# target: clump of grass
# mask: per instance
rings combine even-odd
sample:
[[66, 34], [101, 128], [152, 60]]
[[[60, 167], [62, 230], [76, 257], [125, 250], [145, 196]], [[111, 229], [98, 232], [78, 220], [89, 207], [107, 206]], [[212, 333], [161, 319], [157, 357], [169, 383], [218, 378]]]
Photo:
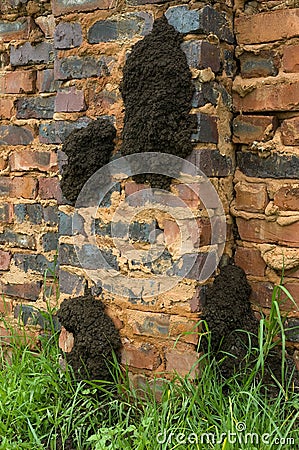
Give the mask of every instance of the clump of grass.
[[[293, 449], [298, 447], [299, 397], [286, 382], [274, 398], [268, 397], [261, 383], [250, 372], [244, 377], [237, 373], [229, 379], [221, 380], [216, 362], [207, 354], [200, 357], [201, 377], [197, 380], [177, 375], [172, 381], [164, 380], [158, 401], [153, 388], [148, 386], [143, 396], [132, 386], [127, 371], [122, 370], [115, 359], [111, 367], [113, 382], [93, 381], [77, 382], [69, 366], [64, 372], [59, 365], [60, 351], [58, 344], [58, 334], [53, 327], [51, 337], [41, 338], [41, 347], [38, 352], [12, 332], [12, 336], [6, 345], [9, 349], [10, 359], [6, 358], [4, 348], [1, 354], [0, 387], [0, 450], [60, 450], [65, 449], [90, 450], [119, 449], [124, 450], [213, 449], [218, 450]], [[283, 355], [285, 346], [284, 321], [279, 314], [279, 299], [276, 291], [269, 318], [261, 321], [258, 354], [255, 366], [250, 369], [254, 375], [263, 368], [267, 356], [276, 344], [274, 338], [279, 332]]]

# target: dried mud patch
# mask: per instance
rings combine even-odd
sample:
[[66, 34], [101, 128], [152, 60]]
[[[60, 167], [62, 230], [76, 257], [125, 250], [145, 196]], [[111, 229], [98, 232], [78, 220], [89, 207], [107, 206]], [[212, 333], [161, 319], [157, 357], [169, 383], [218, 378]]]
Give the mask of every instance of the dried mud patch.
[[81, 190], [86, 182], [95, 172], [108, 163], [114, 149], [114, 140], [116, 136], [116, 129], [108, 119], [102, 118], [92, 122], [85, 128], [73, 131], [66, 139], [62, 147], [62, 151], [68, 156], [68, 163], [62, 167], [61, 189], [64, 196], [70, 203], [74, 205]]
[[67, 361], [72, 367], [76, 377], [80, 380], [84, 379], [97, 380], [111, 380], [111, 374], [109, 369], [109, 365], [113, 360], [113, 353], [118, 359], [121, 346], [121, 342], [119, 334], [111, 318], [105, 313], [104, 306], [99, 300], [95, 300], [93, 296], [89, 292], [83, 296], [63, 301], [57, 314], [59, 321], [69, 332], [73, 333], [74, 339], [74, 345], [70, 353], [65, 354]]
[[[250, 300], [251, 288], [246, 278], [245, 272], [239, 266], [227, 265], [221, 269], [220, 275], [216, 276], [213, 285], [208, 288], [205, 303], [204, 301], [202, 318], [206, 321], [210, 336], [210, 344], [206, 338], [202, 342], [202, 350], [207, 352], [209, 348], [218, 363], [221, 374], [224, 378], [228, 378], [237, 373], [242, 373], [247, 368], [251, 368], [258, 356], [258, 335], [259, 323], [251, 308]], [[271, 395], [276, 395], [279, 389], [273, 378], [282, 383], [281, 369], [282, 365], [282, 353], [278, 346], [269, 352], [265, 362], [265, 368], [263, 378], [263, 384]], [[286, 370], [289, 377], [294, 369], [293, 383], [299, 389], [299, 376], [292, 358], [286, 354]], [[252, 349], [248, 359], [248, 348]], [[261, 379], [261, 374], [257, 374], [257, 378]]]
[[[125, 107], [125, 115], [123, 133], [122, 155], [127, 155], [136, 153], [159, 152], [167, 153], [186, 158], [192, 151], [191, 135], [196, 125], [196, 119], [189, 114], [194, 93], [194, 88], [191, 75], [185, 54], [181, 48], [182, 36], [169, 24], [164, 16], [155, 21], [152, 32], [134, 46], [127, 59], [123, 72], [123, 80], [120, 87]], [[156, 174], [144, 174], [133, 177], [138, 183], [150, 182], [152, 187], [168, 188], [170, 182], [169, 178]]]

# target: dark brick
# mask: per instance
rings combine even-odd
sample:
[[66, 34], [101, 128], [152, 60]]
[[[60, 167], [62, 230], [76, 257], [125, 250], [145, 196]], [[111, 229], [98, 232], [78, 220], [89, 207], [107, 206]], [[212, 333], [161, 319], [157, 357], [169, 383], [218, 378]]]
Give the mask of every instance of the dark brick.
[[53, 46], [51, 43], [45, 42], [40, 43], [34, 46], [27, 41], [25, 44], [18, 47], [11, 46], [10, 51], [10, 64], [13, 66], [22, 66], [30, 64], [39, 64], [53, 62], [54, 58]]
[[87, 117], [83, 117], [75, 121], [58, 121], [50, 123], [42, 123], [39, 128], [40, 142], [48, 144], [61, 144], [73, 130], [82, 128], [86, 127], [91, 120]]
[[54, 38], [54, 47], [58, 49], [67, 49], [81, 46], [83, 40], [81, 27], [79, 23], [61, 22], [55, 27]]
[[43, 213], [43, 209], [41, 205], [37, 203], [33, 204], [20, 204], [14, 205], [14, 214], [17, 222], [20, 223], [27, 221], [34, 224], [40, 224], [42, 223]]
[[119, 16], [117, 16], [113, 19], [96, 21], [88, 31], [88, 42], [92, 44], [103, 42], [107, 42], [115, 40], [132, 39], [135, 35], [139, 35], [143, 36], [147, 34], [152, 30], [153, 22], [153, 15], [143, 12], [137, 13], [129, 13]]
[[278, 122], [276, 116], [266, 116], [240, 115], [234, 119], [233, 124], [233, 141], [236, 143], [243, 143], [248, 144], [254, 141], [266, 141], [272, 138], [276, 129], [278, 125]]
[[285, 328], [286, 328], [285, 333], [287, 341], [299, 343], [299, 319], [297, 318], [289, 318], [286, 323]]
[[129, 231], [129, 238], [134, 241], [145, 242], [150, 242], [150, 233], [156, 229], [156, 221], [151, 222], [153, 223], [144, 223], [134, 222], [130, 224]]
[[202, 281], [213, 274], [218, 265], [216, 251], [211, 251], [208, 253], [202, 253], [186, 254], [181, 257], [173, 266], [171, 270], [169, 271], [169, 275], [173, 276], [174, 275], [180, 277]]
[[65, 243], [60, 243], [59, 248], [59, 253], [58, 251], [59, 257], [59, 261], [60, 265], [69, 265], [77, 267], [80, 266], [80, 265], [75, 248], [73, 245]]
[[191, 156], [197, 158], [194, 160], [190, 159], [190, 161], [209, 177], [222, 177], [234, 174], [233, 173], [233, 164], [231, 158], [225, 155], [221, 155], [221, 153], [217, 150], [203, 149], [201, 150], [197, 150], [192, 153]]
[[35, 249], [36, 245], [34, 236], [26, 235], [28, 234], [17, 233], [10, 230], [5, 230], [4, 232], [0, 233], [0, 243], [3, 244], [8, 244], [14, 247], [17, 247], [31, 249]]
[[13, 205], [8, 203], [3, 203], [5, 204], [0, 204], [0, 222], [9, 223], [13, 222]]
[[31, 130], [27, 128], [14, 125], [0, 125], [0, 145], [28, 145], [32, 142], [34, 138]]
[[[103, 222], [101, 219], [95, 219], [94, 223], [93, 232], [95, 234], [101, 236], [107, 236], [111, 237], [111, 228], [112, 224]], [[120, 224], [122, 225], [121, 229], [119, 226], [119, 223], [113, 223], [114, 231], [113, 236], [115, 237], [122, 238], [125, 236], [124, 235], [121, 231], [121, 230], [125, 233], [126, 229], [127, 229], [124, 224]], [[119, 228], [120, 230], [120, 234], [118, 232]]]
[[87, 108], [84, 97], [84, 93], [83, 90], [78, 90], [74, 87], [72, 87], [63, 91], [58, 92], [55, 99], [55, 112], [76, 112], [85, 111]]
[[76, 11], [86, 11], [99, 10], [104, 9], [104, 10], [112, 8], [115, 4], [114, 0], [79, 0], [81, 1], [75, 0], [52, 0], [52, 8], [54, 15], [61, 15], [67, 13], [72, 13]]
[[200, 69], [204, 69], [210, 67], [214, 72], [218, 72], [220, 69], [220, 51], [218, 47], [206, 41], [198, 40], [191, 40], [184, 42], [181, 46], [186, 55], [188, 64], [192, 68]]
[[72, 235], [72, 217], [60, 211], [59, 211], [58, 215], [59, 219], [59, 235]]
[[220, 13], [208, 5], [199, 10], [189, 10], [187, 5], [183, 5], [179, 6], [170, 7], [165, 14], [170, 24], [178, 31], [186, 34], [192, 32], [207, 34], [213, 34], [219, 37], [220, 39], [230, 43], [234, 43], [234, 36], [223, 13]]
[[18, 99], [15, 103], [17, 111], [16, 117], [19, 119], [27, 119], [31, 118], [44, 119], [49, 119], [53, 118], [55, 97], [25, 97]]
[[84, 293], [84, 289], [86, 284], [86, 280], [82, 277], [64, 270], [61, 270], [59, 274], [59, 280], [60, 292], [66, 294], [76, 296], [83, 295]]
[[61, 85], [61, 81], [54, 80], [54, 69], [46, 69], [38, 71], [37, 72], [36, 87], [38, 91], [38, 92], [42, 93], [46, 92], [50, 93], [55, 92], [58, 90]]
[[297, 179], [299, 172], [299, 157], [296, 155], [273, 154], [265, 158], [260, 158], [258, 154], [251, 152], [237, 152], [237, 162], [238, 166], [243, 173], [250, 177], [269, 178], [284, 179], [282, 178], [293, 179]]
[[14, 309], [14, 317], [17, 319], [22, 321], [24, 325], [36, 325], [40, 326], [42, 330], [57, 331], [61, 328], [57, 317], [51, 315], [46, 311], [41, 310], [32, 306], [23, 304], [21, 305], [17, 305]]
[[225, 49], [223, 51], [223, 58], [224, 62], [223, 63], [223, 67], [225, 72], [228, 77], [233, 78], [235, 74], [236, 68], [235, 60], [233, 51]]
[[278, 73], [278, 69], [272, 54], [269, 52], [262, 52], [257, 55], [248, 51], [247, 53], [243, 53], [240, 57], [241, 73], [242, 77], [246, 78], [261, 77], [276, 76]]
[[8, 283], [6, 284], [2, 283], [0, 287], [2, 294], [9, 296], [35, 301], [37, 300], [41, 291], [41, 287], [42, 283], [40, 282], [32, 282], [30, 283], [16, 284], [12, 284]]
[[39, 255], [29, 254], [15, 253], [13, 257], [14, 262], [16, 267], [25, 272], [25, 273], [30, 272], [38, 273], [39, 274], [44, 274], [47, 270], [47, 275], [52, 276], [56, 268], [55, 267], [55, 263], [48, 260], [44, 255], [38, 254]]
[[54, 226], [58, 224], [58, 207], [56, 206], [48, 206], [43, 208], [43, 218], [47, 225]]
[[12, 21], [0, 20], [0, 39], [4, 42], [10, 42], [11, 40], [22, 39], [28, 39], [30, 31], [30, 26], [31, 22], [30, 17], [25, 17]]
[[197, 83], [195, 84], [196, 90], [192, 102], [192, 107], [195, 108], [203, 106], [208, 103], [210, 103], [215, 106], [217, 105], [217, 102], [219, 94], [216, 83]]
[[59, 234], [54, 232], [48, 232], [42, 236], [42, 244], [44, 251], [48, 251], [57, 250], [58, 246], [58, 242]]
[[197, 113], [197, 129], [196, 133], [193, 133], [191, 139], [193, 142], [218, 143], [217, 117], [216, 117], [201, 113]]
[[55, 79], [60, 80], [79, 79], [93, 77], [101, 77], [110, 75], [109, 64], [115, 60], [111, 57], [106, 57], [104, 56], [96, 58], [91, 56], [80, 57], [74, 56], [69, 57], [55, 60], [54, 67], [55, 75]]

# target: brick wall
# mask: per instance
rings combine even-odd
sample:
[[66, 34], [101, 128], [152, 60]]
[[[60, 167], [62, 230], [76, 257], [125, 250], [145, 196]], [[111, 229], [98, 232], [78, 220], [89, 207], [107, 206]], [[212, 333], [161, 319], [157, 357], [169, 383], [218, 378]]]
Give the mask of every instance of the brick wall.
[[[237, 42], [236, 53], [239, 64], [239, 74], [234, 78], [233, 93], [235, 117], [233, 123], [233, 140], [236, 145], [236, 158], [237, 164], [234, 179], [235, 198], [231, 206], [231, 212], [235, 216], [238, 230], [235, 260], [247, 273], [253, 288], [252, 302], [258, 307], [269, 308], [274, 283], [279, 283], [283, 265], [285, 269], [284, 283], [297, 302], [299, 297], [298, 263], [299, 259], [299, 183], [298, 135], [299, 127], [299, 38], [299, 15], [298, 2], [260, 1], [253, 2], [241, 2], [235, 16], [235, 30]], [[288, 300], [283, 308], [295, 317], [299, 317], [297, 308]]]
[[[0, 34], [0, 183], [1, 203], [0, 264], [3, 299], [1, 310], [17, 318], [20, 304], [45, 308], [44, 270], [48, 268], [46, 286], [52, 285], [55, 254], [59, 246], [61, 299], [82, 294], [87, 283], [104, 302], [121, 334], [124, 346], [122, 360], [128, 364], [137, 382], [142, 382], [142, 373], [166, 373], [175, 369], [185, 374], [195, 364], [197, 338], [194, 327], [199, 317], [205, 289], [197, 279], [198, 268], [210, 250], [211, 217], [217, 222], [217, 204], [207, 214], [197, 195], [184, 184], [173, 183], [172, 191], [190, 207], [198, 223], [199, 235], [189, 235], [195, 252], [176, 261], [177, 226], [172, 217], [158, 213], [154, 221], [164, 235], [168, 252], [161, 264], [166, 267], [170, 260], [181, 268], [189, 258], [196, 256], [195, 269], [172, 290], [145, 301], [129, 295], [121, 297], [96, 288], [78, 263], [74, 247], [71, 218], [74, 210], [62, 196], [59, 183], [59, 169], [65, 159], [60, 146], [71, 130], [83, 127], [98, 117], [107, 116], [117, 127], [116, 151], [120, 148], [124, 113], [119, 88], [126, 57], [132, 46], [150, 32], [154, 20], [165, 13], [170, 23], [184, 34], [184, 48], [196, 88], [192, 112], [198, 117], [198, 129], [194, 136], [194, 150], [190, 159], [204, 171], [216, 189], [226, 214], [227, 230], [224, 262], [235, 253], [235, 261], [246, 270], [254, 290], [253, 303], [268, 309], [273, 283], [278, 282], [283, 253], [286, 270], [286, 285], [295, 297], [299, 298], [298, 211], [298, 107], [298, 13], [296, 1], [227, 1], [189, 3], [135, 0], [116, 2], [112, 0], [88, 0], [16, 1], [6, 0], [1, 3]], [[114, 264], [129, 273], [134, 269], [113, 247], [108, 225], [117, 205], [142, 188], [131, 180], [119, 182], [99, 209], [96, 225], [97, 243]], [[147, 248], [153, 220], [145, 215], [135, 219], [133, 233], [139, 246]], [[144, 266], [140, 270], [141, 276], [147, 276]], [[182, 332], [182, 337], [174, 347], [175, 341]], [[234, 41], [233, 26], [236, 34], [237, 46]], [[183, 224], [188, 227], [188, 216]]]

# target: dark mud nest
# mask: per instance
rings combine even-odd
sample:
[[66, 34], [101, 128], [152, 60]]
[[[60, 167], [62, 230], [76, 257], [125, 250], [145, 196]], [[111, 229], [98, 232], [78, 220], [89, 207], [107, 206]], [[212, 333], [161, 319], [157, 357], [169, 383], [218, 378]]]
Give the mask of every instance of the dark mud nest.
[[[251, 288], [246, 278], [245, 272], [239, 267], [232, 265], [227, 265], [221, 269], [220, 275], [216, 276], [213, 285], [208, 288], [205, 303], [204, 301], [202, 318], [206, 321], [210, 336], [210, 343], [207, 338], [202, 340], [202, 350], [206, 352], [210, 351], [218, 363], [221, 374], [224, 378], [228, 378], [252, 366], [258, 356], [258, 333], [259, 323], [252, 311], [250, 301]], [[282, 355], [280, 349], [277, 347], [270, 351], [266, 359], [263, 384], [274, 396], [278, 391], [273, 380], [273, 376], [281, 383], [281, 377]], [[288, 377], [294, 370], [293, 383], [299, 388], [299, 378], [292, 358], [286, 354], [286, 366]], [[250, 347], [252, 349], [250, 353], [248, 351]]]
[[85, 128], [73, 131], [66, 139], [62, 147], [62, 151], [67, 155], [68, 159], [67, 164], [63, 166], [62, 171], [61, 189], [64, 196], [70, 203], [74, 205], [81, 190], [88, 179], [99, 169], [108, 163], [114, 149], [114, 140], [116, 136], [116, 129], [108, 119], [102, 118], [92, 122]]
[[[123, 81], [120, 88], [125, 107], [125, 115], [123, 133], [122, 155], [126, 155], [143, 152], [161, 152], [176, 155], [185, 159], [192, 151], [191, 135], [196, 125], [196, 117], [189, 115], [194, 92], [194, 88], [185, 53], [181, 50], [182, 36], [169, 24], [164, 16], [154, 22], [153, 31], [133, 47], [131, 53], [128, 57], [123, 72]], [[153, 187], [168, 188], [170, 183], [171, 179], [158, 174], [135, 175], [135, 182], [150, 182]]]
[[89, 291], [88, 293], [83, 296], [63, 301], [57, 314], [60, 323], [65, 327], [67, 331], [72, 332], [74, 336], [74, 345], [72, 351], [66, 354], [67, 361], [73, 369], [77, 379], [102, 380], [112, 380], [109, 364], [113, 361], [113, 354], [118, 360], [120, 355], [121, 342], [118, 330], [116, 329], [112, 320], [104, 311], [104, 306], [99, 300], [95, 300]]

